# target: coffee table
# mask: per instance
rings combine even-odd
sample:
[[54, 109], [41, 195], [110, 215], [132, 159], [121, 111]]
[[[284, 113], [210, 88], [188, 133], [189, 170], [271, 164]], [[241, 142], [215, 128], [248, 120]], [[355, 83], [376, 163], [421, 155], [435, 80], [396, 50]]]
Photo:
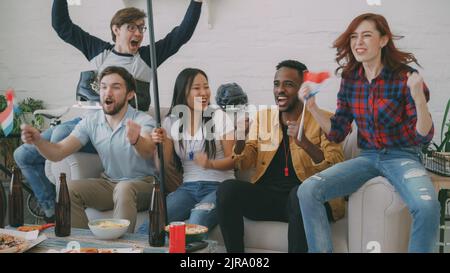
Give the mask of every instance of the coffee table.
[[[166, 239], [166, 246], [162, 247], [153, 247], [148, 244], [148, 236], [146, 235], [131, 233], [127, 233], [118, 239], [112, 240], [103, 240], [95, 238], [91, 231], [87, 229], [71, 228], [71, 235], [66, 237], [56, 237], [54, 233], [54, 228], [50, 228], [42, 232], [49, 238], [26, 252], [31, 253], [46, 253], [53, 250], [58, 252], [63, 249], [67, 248], [67, 244], [72, 241], [78, 242], [82, 248], [130, 248], [142, 250], [143, 253], [168, 253], [168, 242]], [[217, 245], [216, 241], [208, 241], [208, 247], [207, 247], [196, 252], [207, 253], [214, 252]]]

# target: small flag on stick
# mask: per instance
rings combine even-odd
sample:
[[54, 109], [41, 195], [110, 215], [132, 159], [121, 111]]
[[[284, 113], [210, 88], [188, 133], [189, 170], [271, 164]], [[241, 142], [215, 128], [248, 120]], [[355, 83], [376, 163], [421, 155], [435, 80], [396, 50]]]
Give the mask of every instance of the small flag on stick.
[[304, 82], [308, 82], [311, 86], [312, 91], [308, 97], [307, 99], [317, 94], [320, 90], [321, 86], [323, 82], [330, 78], [330, 73], [326, 71], [317, 73], [315, 73], [307, 71], [308, 72], [304, 72]]
[[14, 94], [12, 89], [8, 89], [6, 92], [7, 106], [4, 111], [0, 113], [0, 122], [4, 135], [7, 136], [12, 132], [14, 123]]
[[322, 83], [327, 80], [330, 76], [330, 73], [326, 71], [317, 73], [306, 71], [304, 74], [303, 80], [306, 84], [307, 81], [311, 86], [312, 91], [310, 93], [305, 99], [302, 114], [299, 130], [297, 137], [298, 140], [301, 141], [303, 133], [304, 122], [304, 118], [306, 106], [305, 106], [308, 99], [317, 94], [320, 90]]

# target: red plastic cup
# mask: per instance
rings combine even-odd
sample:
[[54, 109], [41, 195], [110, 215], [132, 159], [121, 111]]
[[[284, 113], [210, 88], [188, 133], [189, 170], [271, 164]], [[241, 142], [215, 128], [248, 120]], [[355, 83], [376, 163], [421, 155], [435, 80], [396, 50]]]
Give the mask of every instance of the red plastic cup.
[[169, 226], [169, 253], [184, 253], [186, 252], [185, 243], [185, 223], [183, 222], [171, 222]]

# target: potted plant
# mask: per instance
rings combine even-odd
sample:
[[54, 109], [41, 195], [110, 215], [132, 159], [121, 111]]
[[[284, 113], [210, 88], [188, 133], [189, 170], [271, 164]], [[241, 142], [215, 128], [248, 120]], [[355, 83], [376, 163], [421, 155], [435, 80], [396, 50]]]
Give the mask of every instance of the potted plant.
[[21, 113], [18, 113], [18, 118], [23, 120], [20, 121], [30, 124], [38, 129], [42, 129], [44, 124], [44, 118], [40, 115], [35, 116], [33, 115], [34, 111], [41, 109], [44, 109], [43, 101], [41, 100], [34, 99], [29, 97], [20, 102], [19, 101], [19, 106]]
[[450, 116], [448, 120], [447, 119], [450, 109], [450, 97], [449, 99], [446, 106], [442, 123], [441, 132], [441, 143], [440, 145], [436, 147], [437, 151], [444, 152], [450, 152]]
[[[20, 124], [24, 122], [30, 124], [39, 129], [42, 129], [44, 124], [44, 118], [39, 115], [34, 117], [33, 112], [39, 109], [44, 109], [43, 101], [31, 98], [27, 98], [17, 104], [19, 105], [19, 111], [14, 111], [14, 125], [13, 129], [12, 134], [20, 134]], [[0, 112], [4, 111], [7, 106], [7, 102], [5, 96], [0, 95]], [[0, 136], [3, 136], [3, 131], [0, 126]]]
[[442, 123], [440, 135], [440, 144], [433, 141], [423, 149], [422, 155], [422, 159], [424, 164], [426, 168], [441, 175], [450, 176], [450, 119], [449, 115], [450, 107], [450, 99], [449, 99], [446, 106]]
[[[41, 116], [33, 116], [33, 111], [40, 109], [44, 109], [43, 102], [42, 100], [37, 100], [32, 98], [28, 98], [18, 103], [20, 109], [15, 109], [14, 114], [13, 128], [12, 132], [8, 138], [4, 138], [3, 130], [0, 125], [0, 159], [3, 160], [8, 168], [14, 164], [13, 155], [14, 150], [20, 145], [20, 125], [25, 122], [32, 125], [38, 129], [42, 129], [44, 124], [44, 118]], [[0, 95], [0, 112], [4, 111], [7, 107], [7, 103], [6, 99], [4, 95]]]
[[450, 99], [449, 97], [444, 113], [440, 134], [440, 143], [437, 143], [433, 141], [426, 147], [425, 147], [427, 151], [446, 152], [450, 152], [450, 116], [448, 116], [450, 109]]

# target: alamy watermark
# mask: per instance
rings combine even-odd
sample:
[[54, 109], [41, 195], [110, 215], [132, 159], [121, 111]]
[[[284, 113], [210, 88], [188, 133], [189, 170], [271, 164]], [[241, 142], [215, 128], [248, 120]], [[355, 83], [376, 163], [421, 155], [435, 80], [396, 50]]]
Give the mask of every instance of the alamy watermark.
[[[206, 109], [202, 109], [201, 100], [195, 100], [193, 112], [187, 105], [178, 105], [173, 107], [170, 116], [170, 132], [167, 132], [173, 140], [178, 141], [205, 140], [209, 141], [214, 140], [237, 140], [258, 141], [261, 145], [261, 150], [266, 151], [270, 151], [278, 148], [279, 138], [279, 110], [277, 105], [248, 105], [242, 106], [228, 105], [222, 108], [209, 105]], [[192, 135], [187, 133], [193, 121], [201, 126], [202, 134], [196, 134]]]

